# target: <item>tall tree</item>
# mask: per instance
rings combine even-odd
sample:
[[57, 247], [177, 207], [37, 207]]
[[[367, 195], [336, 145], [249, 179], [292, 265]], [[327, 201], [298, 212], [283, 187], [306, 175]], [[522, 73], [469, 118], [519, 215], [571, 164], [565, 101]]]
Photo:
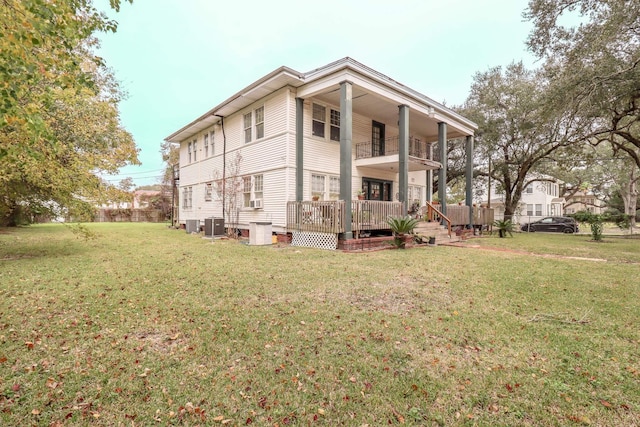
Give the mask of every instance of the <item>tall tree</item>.
[[[137, 162], [137, 150], [132, 137], [120, 124], [117, 105], [122, 96], [117, 84], [103, 62], [93, 51], [97, 44], [94, 33], [98, 31], [115, 31], [116, 24], [94, 8], [91, 0], [62, 0], [54, 2], [39, 0], [0, 0], [0, 28], [3, 34], [0, 38], [0, 225], [14, 225], [22, 218], [27, 220], [33, 214], [48, 211], [58, 214], [87, 209], [92, 203], [101, 201], [105, 184], [96, 174], [114, 173], [124, 165]], [[111, 0], [112, 7], [119, 9], [120, 0]]]
[[616, 151], [625, 153], [640, 166], [640, 156], [637, 150], [640, 146], [640, 2], [633, 0], [530, 0], [523, 17], [533, 22], [534, 28], [527, 42], [530, 49], [541, 58], [546, 58], [549, 78], [554, 82], [555, 103], [576, 111], [590, 119], [590, 125], [583, 127], [583, 138], [597, 144], [605, 141], [611, 144]]
[[488, 176], [498, 184], [505, 197], [505, 218], [510, 219], [516, 211], [524, 188], [534, 180], [533, 172], [540, 168], [544, 162], [555, 161], [559, 153], [573, 146], [569, 130], [575, 127], [576, 116], [549, 109], [547, 99], [547, 82], [540, 73], [526, 70], [522, 63], [512, 63], [504, 69], [497, 67], [475, 74], [470, 94], [461, 112], [480, 125], [476, 137], [476, 148], [477, 162], [480, 166], [478, 176]]

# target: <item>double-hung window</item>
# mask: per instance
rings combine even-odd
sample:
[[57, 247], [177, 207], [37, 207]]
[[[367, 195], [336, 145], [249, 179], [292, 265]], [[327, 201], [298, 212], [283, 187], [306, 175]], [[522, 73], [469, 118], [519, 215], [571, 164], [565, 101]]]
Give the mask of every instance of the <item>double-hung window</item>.
[[208, 158], [209, 154], [209, 135], [206, 133], [205, 133], [203, 138], [204, 152], [204, 157], [207, 158]]
[[193, 158], [194, 162], [197, 161], [197, 140], [194, 139], [193, 142]]
[[210, 146], [210, 152], [211, 156], [214, 156], [215, 154], [215, 132], [213, 131], [212, 130], [209, 134]]
[[325, 189], [325, 176], [323, 175], [312, 174], [311, 179], [311, 195], [319, 197], [320, 199], [324, 199]]
[[340, 141], [340, 111], [332, 109], [329, 109], [329, 123], [327, 124], [327, 107], [322, 105], [313, 103], [312, 106], [312, 135], [319, 137], [324, 138], [327, 133], [327, 125], [330, 126], [328, 130], [330, 139], [334, 141]]
[[246, 176], [242, 177], [243, 205], [245, 207], [263, 207], [261, 206], [256, 206], [256, 202], [261, 203], [263, 198], [263, 174], [259, 174], [255, 175]]
[[338, 176], [330, 176], [329, 179], [329, 199], [332, 200], [339, 200], [340, 194], [340, 177]]
[[243, 120], [244, 142], [248, 143], [252, 141], [255, 134], [255, 140], [259, 139], [264, 138], [264, 106], [262, 106], [250, 112], [243, 115]]
[[212, 186], [212, 182], [208, 182], [206, 183], [205, 184], [205, 201], [211, 201], [212, 199], [212, 194], [213, 190]]
[[252, 113], [250, 112], [243, 116], [244, 136], [244, 142], [247, 143], [251, 142], [252, 138]]
[[311, 174], [311, 195], [319, 197], [320, 200], [338, 200], [340, 195], [340, 177], [338, 176], [317, 174]]
[[326, 110], [324, 106], [314, 103], [312, 106], [312, 135], [324, 138], [325, 136]]
[[254, 111], [255, 119], [255, 129], [256, 139], [260, 139], [264, 137], [264, 107], [262, 106]]
[[192, 142], [189, 142], [188, 145], [188, 163], [191, 163], [192, 161]]
[[190, 209], [192, 206], [192, 187], [190, 186], [188, 187], [184, 187], [183, 190], [183, 208], [186, 209]]
[[334, 141], [340, 141], [340, 112], [336, 110], [330, 109], [330, 139]]
[[537, 216], [541, 216], [543, 215], [542, 210], [542, 204], [535, 204], [535, 215]]
[[526, 206], [527, 212], [527, 216], [533, 216], [534, 214], [534, 205], [532, 204], [527, 204]]

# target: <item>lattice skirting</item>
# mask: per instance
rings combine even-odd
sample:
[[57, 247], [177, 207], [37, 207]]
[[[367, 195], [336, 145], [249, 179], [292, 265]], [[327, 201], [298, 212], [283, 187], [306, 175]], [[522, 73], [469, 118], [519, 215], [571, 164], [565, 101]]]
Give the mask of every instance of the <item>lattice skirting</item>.
[[309, 247], [333, 250], [337, 249], [338, 243], [338, 235], [331, 233], [307, 232], [293, 232], [291, 245], [294, 246]]

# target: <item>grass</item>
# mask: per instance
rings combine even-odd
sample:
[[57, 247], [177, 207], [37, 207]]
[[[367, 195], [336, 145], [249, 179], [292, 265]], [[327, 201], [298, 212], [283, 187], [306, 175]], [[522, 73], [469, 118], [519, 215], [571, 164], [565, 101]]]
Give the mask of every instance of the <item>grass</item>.
[[[640, 335], [637, 322], [640, 294], [638, 240], [611, 240], [599, 245], [588, 241], [589, 237], [517, 233], [514, 238], [475, 238], [461, 248], [443, 246], [357, 254], [288, 247], [253, 247], [231, 241], [212, 242], [155, 224], [89, 224], [100, 238], [84, 242], [60, 225], [45, 225], [13, 230], [0, 230], [0, 425], [370, 425], [592, 426], [637, 425], [640, 418]], [[531, 255], [470, 247], [477, 245], [603, 259], [607, 262]]]

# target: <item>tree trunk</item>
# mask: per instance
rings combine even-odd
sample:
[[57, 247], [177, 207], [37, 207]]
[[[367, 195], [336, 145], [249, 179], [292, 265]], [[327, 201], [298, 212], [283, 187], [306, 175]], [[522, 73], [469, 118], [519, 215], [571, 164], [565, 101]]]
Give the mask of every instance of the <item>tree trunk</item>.
[[636, 172], [636, 168], [632, 168], [630, 174], [629, 179], [626, 185], [621, 188], [621, 194], [624, 205], [624, 213], [630, 216], [630, 230], [632, 233], [636, 223], [635, 219], [636, 215], [637, 204], [638, 198], [638, 189], [637, 182], [640, 177], [638, 177]]

